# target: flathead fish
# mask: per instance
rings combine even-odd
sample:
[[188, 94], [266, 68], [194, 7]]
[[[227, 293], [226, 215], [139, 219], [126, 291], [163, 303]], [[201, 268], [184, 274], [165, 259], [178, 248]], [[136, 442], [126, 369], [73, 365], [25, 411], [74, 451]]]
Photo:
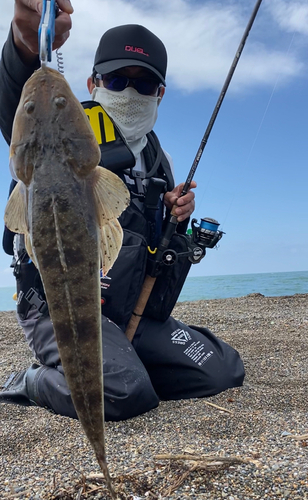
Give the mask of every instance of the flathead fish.
[[129, 193], [123, 182], [114, 174], [98, 165], [100, 158], [100, 151], [86, 114], [63, 76], [52, 68], [42, 68], [35, 72], [24, 86], [14, 120], [10, 154], [16, 176], [19, 180], [10, 197], [5, 212], [5, 223], [10, 230], [24, 234], [28, 253], [37, 267], [41, 276], [57, 341], [64, 372], [78, 417], [93, 448], [113, 498], [115, 497], [106, 463], [104, 428], [101, 313], [99, 272], [101, 260], [105, 275], [116, 259], [122, 243], [122, 229], [117, 219], [129, 202]]

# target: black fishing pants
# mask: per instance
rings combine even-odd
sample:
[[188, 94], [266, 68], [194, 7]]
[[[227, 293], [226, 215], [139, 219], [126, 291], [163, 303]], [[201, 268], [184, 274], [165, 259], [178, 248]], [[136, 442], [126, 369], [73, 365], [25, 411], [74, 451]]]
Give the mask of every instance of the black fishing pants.
[[[104, 394], [105, 419], [114, 421], [130, 418], [148, 411], [158, 405], [159, 401], [151, 383], [149, 376], [135, 351], [123, 332], [113, 323], [102, 315], [103, 351]], [[33, 365], [23, 375], [24, 385], [26, 389], [27, 396], [31, 402], [51, 410], [57, 414], [77, 418], [68, 387], [65, 378], [52, 325], [49, 316], [37, 316], [33, 319], [30, 314], [30, 319], [21, 322], [29, 344], [34, 355], [41, 365]], [[12, 404], [18, 397], [19, 393], [26, 392], [19, 381], [17, 389], [16, 396], [12, 395]], [[6, 393], [1, 393], [4, 402]]]
[[[103, 361], [105, 401], [105, 420], [123, 420], [146, 412], [158, 405], [159, 400], [182, 399], [214, 395], [228, 388], [242, 385], [244, 374], [243, 364], [237, 351], [211, 333], [208, 329], [185, 325], [171, 317], [164, 322], [143, 318], [139, 325], [132, 345], [121, 330], [103, 315], [102, 320], [103, 342]], [[22, 323], [28, 342], [36, 358], [42, 365], [33, 365], [18, 376], [15, 386], [0, 395], [0, 401], [21, 404], [36, 404], [62, 415], [77, 418], [60, 360], [52, 324], [48, 316], [37, 316]]]
[[202, 328], [195, 326], [188, 326], [170, 316], [165, 322], [159, 322], [152, 319], [142, 318], [133, 341], [134, 348], [145, 367], [151, 379], [152, 384], [158, 396], [161, 400], [192, 398], [208, 396], [220, 393], [228, 388], [241, 386], [245, 375], [243, 363], [237, 351], [217, 337], [206, 328]]

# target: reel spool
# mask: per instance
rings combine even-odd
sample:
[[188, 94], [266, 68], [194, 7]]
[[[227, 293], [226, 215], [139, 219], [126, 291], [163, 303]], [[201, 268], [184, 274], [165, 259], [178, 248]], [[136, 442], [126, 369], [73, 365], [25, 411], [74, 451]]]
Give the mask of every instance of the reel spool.
[[223, 236], [224, 232], [218, 230], [219, 224], [215, 219], [209, 218], [202, 218], [200, 223], [201, 224], [197, 225], [197, 219], [192, 219], [191, 223], [192, 229], [192, 236], [194, 243], [202, 247], [209, 248], [214, 248], [218, 242]]

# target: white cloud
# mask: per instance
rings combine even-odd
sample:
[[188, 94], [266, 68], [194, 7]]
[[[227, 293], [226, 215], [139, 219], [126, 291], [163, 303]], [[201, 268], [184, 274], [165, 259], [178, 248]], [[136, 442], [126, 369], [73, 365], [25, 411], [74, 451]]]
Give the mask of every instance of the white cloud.
[[296, 0], [298, 1], [290, 0], [271, 0], [267, 5], [268, 10], [270, 11], [273, 16], [275, 20], [281, 28], [290, 32], [297, 33], [304, 35], [308, 35], [308, 7], [307, 0]]
[[[70, 38], [63, 49], [66, 76], [75, 92], [86, 94], [86, 78], [91, 72], [94, 54], [100, 37], [105, 30], [116, 25], [131, 23], [143, 24], [158, 35], [165, 43], [169, 55], [168, 76], [169, 83], [184, 91], [192, 91], [206, 89], [220, 90], [226, 76], [248, 21], [250, 14], [246, 1], [245, 8], [240, 0], [219, 2], [209, 1], [200, 3], [186, 0], [156, 0], [154, 10], [153, 3], [148, 0], [135, 1], [119, 0], [92, 0], [88, 2], [81, 0], [73, 0], [74, 9], [73, 20], [73, 27]], [[308, 8], [303, 1], [291, 2], [284, 0], [271, 0], [267, 8], [262, 10], [262, 15], [258, 14], [252, 33], [248, 39], [232, 83], [232, 90], [240, 90], [256, 85], [273, 84], [277, 79], [282, 83], [301, 74], [305, 66], [299, 54], [286, 52], [285, 42], [273, 48], [264, 36], [261, 21], [266, 22], [266, 30], [270, 22], [272, 31], [279, 29], [290, 30], [292, 25], [297, 26], [302, 33], [308, 33], [307, 12]], [[2, 8], [0, 31], [0, 45], [4, 42], [13, 11], [12, 0], [1, 0]], [[273, 18], [268, 19], [267, 10], [269, 8]], [[254, 1], [250, 3], [252, 11]]]

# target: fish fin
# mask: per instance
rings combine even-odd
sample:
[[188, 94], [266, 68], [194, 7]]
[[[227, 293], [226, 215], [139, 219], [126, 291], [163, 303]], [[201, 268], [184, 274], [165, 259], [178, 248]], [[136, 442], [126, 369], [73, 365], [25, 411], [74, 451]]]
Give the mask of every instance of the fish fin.
[[13, 232], [17, 233], [24, 234], [28, 233], [28, 226], [26, 217], [27, 215], [26, 188], [22, 181], [19, 181], [13, 190], [10, 196], [6, 206], [4, 217], [4, 221], [7, 228]]
[[8, 201], [5, 211], [4, 220], [6, 226], [13, 232], [25, 235], [25, 244], [26, 250], [29, 256], [37, 268], [37, 263], [32, 248], [31, 240], [27, 223], [26, 216], [27, 212], [26, 191], [25, 184], [21, 181], [19, 181], [13, 190]]
[[117, 175], [102, 167], [96, 167], [92, 175], [92, 185], [100, 234], [100, 250], [103, 274], [105, 276], [111, 268], [115, 261], [122, 245], [123, 235], [122, 227], [117, 219], [130, 203], [130, 193], [122, 180]]
[[37, 269], [38, 267], [38, 266], [35, 255], [34, 254], [31, 241], [30, 235], [31, 234], [27, 233], [25, 235], [25, 246], [27, 253], [34, 264]]
[[93, 190], [97, 212], [99, 226], [101, 227], [109, 221], [120, 216], [121, 214], [130, 203], [130, 193], [122, 180], [117, 175], [102, 167], [96, 167], [93, 173], [92, 181], [93, 183]]
[[122, 245], [123, 235], [123, 231], [118, 219], [114, 219], [109, 221], [100, 228], [100, 252], [101, 256], [102, 264], [103, 275], [106, 276], [108, 272], [111, 268], [116, 260]]

